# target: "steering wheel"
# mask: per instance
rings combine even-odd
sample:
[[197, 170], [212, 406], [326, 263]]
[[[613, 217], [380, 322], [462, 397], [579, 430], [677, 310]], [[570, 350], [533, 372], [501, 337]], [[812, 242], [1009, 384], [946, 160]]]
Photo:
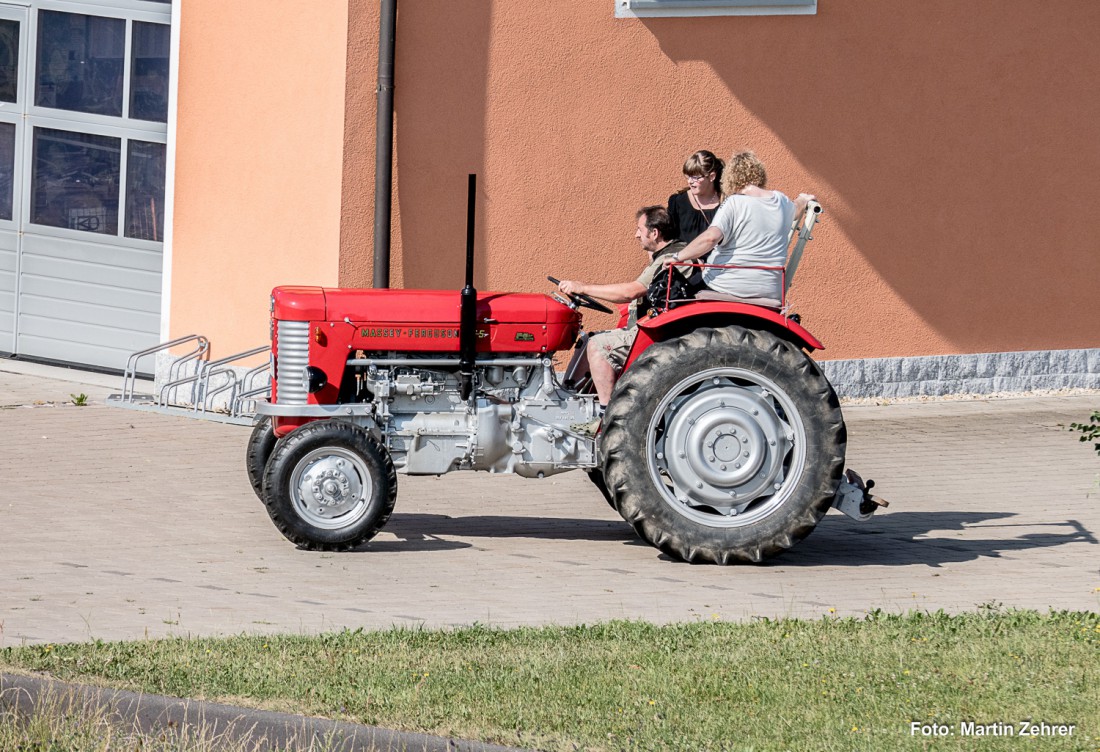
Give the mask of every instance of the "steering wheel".
[[[570, 303], [575, 307], [587, 307], [605, 313], [610, 314], [614, 312], [609, 308], [588, 295], [581, 293], [562, 293], [568, 296]], [[560, 280], [548, 275], [547, 280], [556, 285], [560, 284]]]

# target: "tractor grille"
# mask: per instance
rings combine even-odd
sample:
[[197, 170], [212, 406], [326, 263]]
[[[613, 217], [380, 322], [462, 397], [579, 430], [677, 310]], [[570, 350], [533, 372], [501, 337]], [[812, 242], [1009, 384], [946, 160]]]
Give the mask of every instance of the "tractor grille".
[[281, 405], [307, 405], [307, 392], [303, 383], [303, 371], [309, 364], [308, 358], [310, 322], [296, 321], [277, 321], [277, 402]]

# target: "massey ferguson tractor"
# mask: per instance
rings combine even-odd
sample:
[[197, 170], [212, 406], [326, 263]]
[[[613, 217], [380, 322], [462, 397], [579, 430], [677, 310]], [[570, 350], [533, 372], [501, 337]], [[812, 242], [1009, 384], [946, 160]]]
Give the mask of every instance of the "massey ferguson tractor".
[[[465, 289], [458, 291], [277, 287], [271, 298], [273, 377], [271, 400], [262, 404], [247, 450], [248, 477], [279, 531], [301, 549], [336, 551], [358, 547], [377, 534], [394, 511], [398, 475], [438, 475], [463, 469], [539, 478], [572, 470], [585, 470], [611, 506], [647, 541], [671, 556], [690, 562], [756, 562], [784, 551], [808, 535], [831, 506], [858, 520], [868, 520], [880, 504], [857, 474], [844, 471], [846, 430], [836, 393], [808, 353], [823, 347], [784, 306], [770, 307], [730, 299], [653, 302], [665, 311], [643, 321], [595, 437], [582, 429], [599, 414], [588, 370], [579, 308], [609, 309], [586, 295], [477, 292], [473, 286], [473, 212], [474, 176], [470, 176]], [[787, 288], [820, 208], [815, 204], [792, 234], [799, 237], [785, 270]], [[554, 355], [577, 345], [565, 373], [555, 371]]]

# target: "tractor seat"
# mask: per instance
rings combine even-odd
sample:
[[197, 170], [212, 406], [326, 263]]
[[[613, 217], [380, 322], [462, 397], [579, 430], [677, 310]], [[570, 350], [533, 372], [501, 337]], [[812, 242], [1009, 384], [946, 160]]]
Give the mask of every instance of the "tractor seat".
[[726, 293], [706, 289], [696, 293], [695, 300], [740, 303], [760, 306], [777, 310], [781, 309], [781, 303], [778, 299], [758, 297], [744, 297]]

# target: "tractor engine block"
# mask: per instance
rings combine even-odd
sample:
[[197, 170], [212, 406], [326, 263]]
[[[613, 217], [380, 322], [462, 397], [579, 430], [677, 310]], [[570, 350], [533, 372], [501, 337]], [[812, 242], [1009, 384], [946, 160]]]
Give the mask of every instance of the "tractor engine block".
[[432, 475], [458, 470], [478, 470], [538, 477], [596, 465], [594, 440], [571, 429], [574, 424], [588, 422], [595, 414], [594, 396], [571, 394], [560, 387], [549, 358], [511, 358], [502, 365], [491, 362], [475, 367], [475, 397], [472, 404], [461, 399], [457, 369], [404, 365], [388, 366], [381, 357], [356, 375], [357, 401], [372, 403], [374, 410], [370, 423], [379, 433], [399, 474]]

